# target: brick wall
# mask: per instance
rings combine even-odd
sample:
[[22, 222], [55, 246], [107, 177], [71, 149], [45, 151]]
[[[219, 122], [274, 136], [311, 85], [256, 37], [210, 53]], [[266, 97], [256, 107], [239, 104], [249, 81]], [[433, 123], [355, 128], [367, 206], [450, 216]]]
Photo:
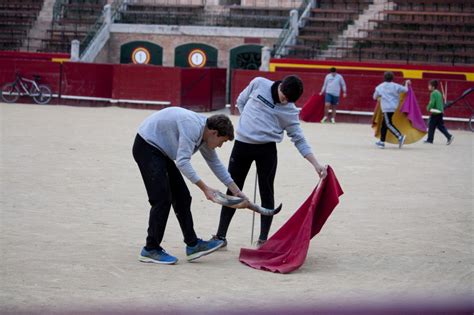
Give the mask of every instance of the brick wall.
[[[115, 33], [112, 33], [108, 44], [99, 55], [100, 62], [115, 63], [120, 63], [120, 47], [124, 44], [133, 41], [148, 41], [156, 44], [162, 46], [163, 50], [163, 66], [174, 66], [174, 58], [175, 48], [183, 44], [192, 43], [203, 43], [215, 47], [218, 51], [218, 68], [227, 68], [229, 61], [229, 51], [233, 48], [249, 43], [249, 38], [241, 37], [211, 36], [203, 36], [181, 35], [180, 36], [160, 34]], [[251, 43], [271, 47], [277, 39], [273, 38], [252, 38]], [[107, 56], [106, 60], [102, 60], [103, 56]]]

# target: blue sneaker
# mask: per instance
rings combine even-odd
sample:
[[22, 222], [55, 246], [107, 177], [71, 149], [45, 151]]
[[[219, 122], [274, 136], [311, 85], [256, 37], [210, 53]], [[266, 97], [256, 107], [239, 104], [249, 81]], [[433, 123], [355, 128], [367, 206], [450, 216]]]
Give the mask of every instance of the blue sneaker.
[[202, 239], [198, 239], [196, 245], [192, 247], [190, 246], [186, 246], [186, 251], [187, 259], [188, 261], [192, 261], [201, 257], [209, 254], [217, 250], [223, 246], [224, 245], [224, 241], [220, 240], [215, 240], [203, 241]]
[[383, 149], [385, 148], [385, 143], [381, 141], [377, 141], [375, 144], [378, 148]]
[[149, 251], [144, 248], [141, 251], [139, 258], [139, 261], [148, 263], [167, 264], [175, 264], [178, 260], [177, 258], [169, 254], [164, 250], [163, 249], [159, 250], [149, 250]]

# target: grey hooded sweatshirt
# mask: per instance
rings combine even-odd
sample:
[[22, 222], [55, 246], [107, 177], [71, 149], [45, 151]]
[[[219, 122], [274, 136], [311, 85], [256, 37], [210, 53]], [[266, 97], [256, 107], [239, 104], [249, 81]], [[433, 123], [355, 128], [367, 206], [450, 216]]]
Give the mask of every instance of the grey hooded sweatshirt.
[[186, 109], [178, 107], [170, 107], [159, 111], [146, 118], [140, 126], [137, 133], [148, 143], [157, 148], [169, 158], [176, 161], [176, 165], [180, 172], [193, 183], [199, 182], [200, 178], [192, 166], [190, 161], [193, 154], [199, 150], [212, 171], [221, 182], [227, 186], [233, 181], [225, 166], [221, 162], [214, 149], [209, 149], [203, 141], [203, 135], [207, 117]]
[[236, 133], [236, 140], [247, 143], [254, 144], [262, 144], [272, 142], [280, 143], [283, 140], [284, 130], [304, 158], [313, 151], [305, 138], [299, 122], [299, 111], [295, 104], [290, 102], [286, 104], [276, 103], [273, 101], [271, 89], [274, 81], [269, 80], [261, 77], [257, 77], [251, 81], [249, 85], [242, 91], [237, 100], [237, 106], [241, 114]]

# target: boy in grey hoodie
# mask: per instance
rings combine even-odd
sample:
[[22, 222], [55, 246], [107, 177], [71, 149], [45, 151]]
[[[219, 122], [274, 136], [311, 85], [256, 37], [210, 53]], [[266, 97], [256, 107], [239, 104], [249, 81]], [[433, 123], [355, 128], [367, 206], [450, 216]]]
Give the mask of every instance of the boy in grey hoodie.
[[[327, 169], [318, 162], [304, 136], [299, 121], [299, 111], [295, 104], [303, 92], [303, 83], [299, 77], [291, 75], [286, 77], [281, 81], [273, 81], [260, 77], [255, 78], [240, 94], [236, 104], [241, 114], [236, 133], [236, 139], [230, 158], [228, 170], [238, 187], [242, 189], [251, 165], [254, 160], [256, 165], [262, 207], [269, 208], [274, 208], [274, 181], [277, 165], [277, 154], [276, 143], [282, 142], [285, 130], [301, 155], [311, 163], [319, 177], [324, 178], [327, 174]], [[227, 246], [226, 233], [236, 209], [222, 207], [218, 230], [211, 240], [221, 240], [225, 242], [223, 247]], [[261, 216], [261, 229], [257, 246], [261, 245], [267, 240], [272, 221], [272, 216]]]
[[246, 198], [237, 186], [215, 152], [216, 147], [221, 147], [223, 143], [234, 138], [234, 130], [230, 119], [224, 115], [214, 115], [209, 118], [191, 111], [178, 107], [171, 107], [159, 111], [148, 117], [140, 126], [133, 147], [133, 155], [141, 173], [151, 205], [146, 243], [139, 256], [139, 261], [163, 264], [173, 264], [177, 262], [177, 258], [167, 253], [161, 246], [171, 206], [173, 207], [182, 231], [186, 245], [187, 260], [191, 261], [210, 253], [224, 245], [224, 241], [205, 241], [198, 239], [194, 230], [191, 209], [191, 196], [184, 180], [182, 174], [203, 191], [207, 199], [212, 200], [214, 194], [217, 190], [207, 186], [191, 165], [191, 156], [199, 150], [210, 168], [223, 184], [235, 195]]

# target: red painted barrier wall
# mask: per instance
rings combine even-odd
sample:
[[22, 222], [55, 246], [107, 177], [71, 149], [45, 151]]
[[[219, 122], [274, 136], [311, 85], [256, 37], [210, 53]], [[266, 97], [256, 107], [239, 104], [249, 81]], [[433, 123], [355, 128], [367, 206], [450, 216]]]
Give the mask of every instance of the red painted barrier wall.
[[[206, 68], [200, 69], [187, 69], [146, 65], [101, 64], [66, 62], [60, 63], [29, 58], [23, 58], [20, 52], [20, 58], [0, 58], [0, 86], [15, 79], [15, 75], [17, 71], [27, 78], [32, 78], [32, 75], [40, 75], [42, 81], [50, 86], [54, 94], [60, 95], [60, 101], [56, 97], [51, 103], [76, 104], [95, 106], [103, 106], [117, 103], [125, 106], [147, 108], [154, 108], [154, 106], [181, 106], [200, 111], [209, 111], [223, 108], [225, 104], [226, 70]], [[29, 98], [25, 97], [22, 101], [29, 102]], [[159, 101], [165, 104], [152, 104]]]
[[170, 101], [172, 106], [180, 105], [181, 95], [181, 74], [179, 68], [162, 67], [146, 65], [114, 65], [112, 98], [117, 99], [142, 100], [155, 101]]
[[[348, 98], [342, 99], [338, 109], [343, 110], [372, 112], [375, 106], [375, 102], [372, 97], [375, 87], [383, 81], [383, 76], [374, 76], [364, 73], [359, 75], [349, 74], [343, 75], [348, 89]], [[232, 76], [231, 103], [231, 109], [232, 113], [236, 113], [235, 108], [235, 101], [239, 94], [248, 84], [255, 77], [260, 76], [268, 78], [272, 80], [278, 80], [289, 74], [289, 72], [264, 72], [245, 70], [235, 70]], [[290, 72], [293, 74], [299, 75], [303, 81], [305, 89], [303, 94], [297, 104], [300, 108], [313, 93], [319, 93], [323, 84], [326, 73], [299, 72]], [[426, 106], [429, 101], [429, 97], [430, 93], [427, 87], [430, 79], [411, 79], [412, 85], [423, 114], [427, 116]], [[453, 99], [460, 95], [467, 89], [473, 86], [473, 82], [454, 80], [441, 80], [448, 83], [448, 93], [449, 99]], [[462, 106], [454, 106], [446, 110], [446, 116], [464, 118], [469, 117], [470, 113], [466, 107]], [[399, 76], [395, 78], [395, 82], [403, 84], [404, 79]], [[471, 95], [469, 100], [474, 106], [474, 95]]]
[[212, 81], [210, 69], [201, 69], [183, 68], [181, 71], [181, 100], [180, 105], [184, 107], [193, 107], [202, 110], [209, 110], [211, 107], [211, 97], [212, 93], [211, 88], [212, 87], [211, 82]]
[[5, 51], [0, 51], [0, 59], [19, 59], [36, 60], [51, 61], [54, 59], [68, 59], [70, 58], [70, 54], [60, 53], [45, 53], [27, 52]]
[[226, 101], [226, 93], [227, 73], [226, 69], [210, 68], [212, 76], [211, 89], [211, 95], [212, 99], [211, 110], [217, 110], [225, 107]]
[[[363, 75], [376, 76], [378, 75], [382, 77], [385, 71], [381, 70], [379, 71], [375, 71], [348, 69], [340, 69], [340, 68], [336, 71], [343, 76], [348, 75]], [[297, 68], [293, 69], [289, 68], [282, 68], [277, 71], [279, 73], [284, 73], [291, 74], [295, 72], [303, 73], [322, 73], [326, 75], [329, 72], [328, 69], [310, 68]], [[402, 72], [398, 71], [392, 71], [395, 76], [401, 77], [403, 76]]]
[[37, 60], [15, 59], [10, 59], [0, 58], [0, 86], [8, 82], [14, 81], [16, 76], [16, 72], [20, 72], [20, 75], [28, 79], [33, 79], [33, 75], [39, 75], [41, 78], [39, 83], [44, 83], [50, 86], [53, 94], [57, 94], [59, 92], [60, 76], [60, 63], [54, 63], [56, 62]]
[[83, 63], [67, 62], [62, 64], [61, 91], [61, 96], [68, 96], [94, 97], [101, 98], [111, 98], [112, 96], [113, 71], [114, 69], [112, 64], [103, 64]]
[[327, 70], [331, 67], [337, 67], [339, 71], [352, 69], [362, 73], [365, 71], [370, 72], [375, 70], [380, 71], [385, 71], [389, 70], [394, 72], [399, 70], [411, 75], [422, 74], [424, 79], [426, 74], [432, 72], [443, 73], [449, 75], [451, 79], [459, 79], [466, 80], [468, 75], [472, 75], [474, 72], [474, 67], [470, 66], [450, 66], [428, 65], [405, 64], [401, 63], [397, 64], [389, 63], [364, 62], [350, 61], [328, 60], [290, 59], [278, 59], [272, 58], [270, 61], [270, 72], [287, 70], [288, 71], [299, 72], [303, 69], [303, 71], [312, 71], [318, 68], [322, 68]]
[[191, 108], [195, 110], [208, 111], [224, 108], [225, 104], [226, 74], [226, 69], [208, 68], [197, 69], [187, 68], [183, 68], [181, 71], [181, 106]]
[[[182, 106], [195, 110], [208, 111], [223, 108], [225, 103], [226, 70], [213, 68], [195, 69], [186, 69], [146, 65], [102, 64], [93, 64], [66, 62], [62, 64], [54, 62], [25, 57], [20, 53], [20, 58], [13, 58], [10, 52], [2, 52], [0, 56], [0, 85], [14, 80], [16, 71], [31, 79], [33, 75], [40, 75], [43, 82], [51, 86], [53, 93], [68, 96], [103, 99], [103, 105], [110, 105], [109, 100], [156, 101], [168, 102], [172, 106]], [[348, 69], [338, 71], [344, 75], [348, 88], [348, 98], [341, 100], [340, 110], [372, 112], [375, 105], [372, 96], [374, 89], [382, 80], [382, 71], [371, 71]], [[286, 71], [270, 72], [263, 72], [244, 70], [234, 70], [232, 74], [231, 101], [233, 107], [238, 95], [254, 77], [263, 76], [273, 80], [281, 79], [289, 73], [295, 73], [303, 79], [305, 86], [304, 94], [296, 104], [301, 107], [311, 95], [320, 91], [327, 71], [319, 69], [300, 69], [296, 72], [291, 72]], [[412, 79], [413, 87], [423, 113], [427, 114], [425, 108], [429, 98], [428, 83], [430, 79], [436, 78], [435, 74], [427, 72], [423, 79]], [[453, 99], [472, 86], [473, 82], [458, 80], [456, 75], [444, 74], [441, 81], [448, 84], [448, 99]], [[471, 111], [459, 104], [447, 109], [446, 117], [468, 118]], [[401, 73], [397, 73], [395, 81], [401, 84], [404, 80]], [[474, 105], [474, 92], [467, 100]], [[88, 101], [82, 104], [92, 106], [97, 103]], [[68, 103], [64, 97], [60, 102]], [[145, 104], [141, 107], [149, 106]]]

